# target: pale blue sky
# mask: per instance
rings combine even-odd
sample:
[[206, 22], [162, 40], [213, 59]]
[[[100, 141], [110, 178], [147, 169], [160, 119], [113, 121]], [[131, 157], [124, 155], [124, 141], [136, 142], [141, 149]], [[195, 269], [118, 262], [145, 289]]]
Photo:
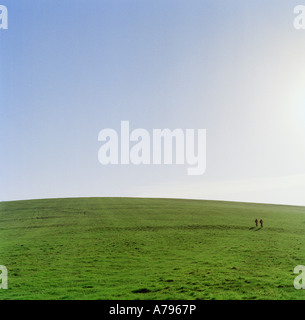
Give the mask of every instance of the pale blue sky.
[[[305, 30], [294, 30], [293, 25], [293, 8], [301, 1], [273, 0], [268, 1], [256, 0], [243, 1], [119, 0], [81, 0], [10, 1], [2, 0], [9, 10], [9, 29], [0, 31], [0, 200], [11, 200], [56, 197], [101, 196], [146, 196], [194, 198], [296, 204], [305, 205]], [[182, 128], [207, 129], [207, 171], [203, 176], [186, 176], [187, 165], [102, 166], [98, 161], [98, 132], [104, 128], [120, 129], [120, 120], [129, 120], [131, 129], [144, 128], [150, 131], [154, 128]]]

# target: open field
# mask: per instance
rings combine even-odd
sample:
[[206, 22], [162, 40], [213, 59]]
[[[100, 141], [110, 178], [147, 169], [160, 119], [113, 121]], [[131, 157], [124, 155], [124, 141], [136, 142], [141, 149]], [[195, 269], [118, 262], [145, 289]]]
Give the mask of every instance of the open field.
[[[305, 207], [299, 207], [210, 201], [163, 199], [115, 198], [71, 198], [4, 202], [0, 202], [0, 265], [6, 265], [8, 273], [9, 290], [0, 290], [0, 300], [11, 299], [217, 299], [305, 299], [305, 290], [296, 290], [292, 284], [296, 275], [292, 272], [295, 266], [305, 264]], [[264, 228], [255, 228], [254, 218], [264, 219]]]

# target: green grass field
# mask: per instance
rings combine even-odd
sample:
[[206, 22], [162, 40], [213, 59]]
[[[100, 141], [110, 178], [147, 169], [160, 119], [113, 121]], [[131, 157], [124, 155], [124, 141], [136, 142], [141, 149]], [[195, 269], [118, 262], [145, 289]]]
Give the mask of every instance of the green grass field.
[[[0, 264], [8, 268], [8, 290], [0, 290], [0, 300], [11, 299], [156, 299], [237, 299], [296, 299], [305, 299], [305, 290], [296, 290], [292, 284], [296, 275], [292, 272], [295, 266], [305, 264], [305, 208], [301, 207], [212, 201], [160, 199], [118, 198], [71, 198], [4, 202], [0, 202]], [[255, 228], [254, 218], [264, 219], [264, 228]]]

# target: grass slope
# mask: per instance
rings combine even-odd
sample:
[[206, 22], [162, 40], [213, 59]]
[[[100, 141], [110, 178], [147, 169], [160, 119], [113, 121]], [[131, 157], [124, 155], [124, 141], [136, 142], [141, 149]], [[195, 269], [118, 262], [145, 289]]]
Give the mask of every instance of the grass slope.
[[[6, 265], [9, 273], [9, 290], [0, 290], [0, 300], [9, 299], [277, 299], [305, 299], [305, 290], [296, 290], [292, 284], [296, 275], [292, 272], [295, 266], [305, 264], [305, 208], [301, 207], [191, 200], [118, 198], [76, 198], [72, 199], [54, 199], [7, 202], [0, 203], [0, 265]], [[254, 218], [264, 219], [264, 228], [254, 228]]]

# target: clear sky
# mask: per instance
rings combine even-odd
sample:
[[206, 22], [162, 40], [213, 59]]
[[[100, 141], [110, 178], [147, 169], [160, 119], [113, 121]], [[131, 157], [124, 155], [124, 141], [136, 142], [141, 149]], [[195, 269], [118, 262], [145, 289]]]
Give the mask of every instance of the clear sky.
[[[8, 9], [8, 30], [0, 30], [0, 201], [56, 197], [119, 196], [193, 198], [305, 205], [305, 30], [294, 30], [294, 6], [305, 1], [269, 0], [201, 0], [22, 0], [0, 0]], [[207, 170], [203, 176], [190, 176], [186, 174], [187, 165], [121, 165], [103, 166], [98, 161], [98, 151], [101, 145], [97, 138], [101, 129], [112, 128], [119, 131], [121, 120], [129, 120], [131, 129], [143, 128], [150, 132], [155, 128], [207, 129]]]

